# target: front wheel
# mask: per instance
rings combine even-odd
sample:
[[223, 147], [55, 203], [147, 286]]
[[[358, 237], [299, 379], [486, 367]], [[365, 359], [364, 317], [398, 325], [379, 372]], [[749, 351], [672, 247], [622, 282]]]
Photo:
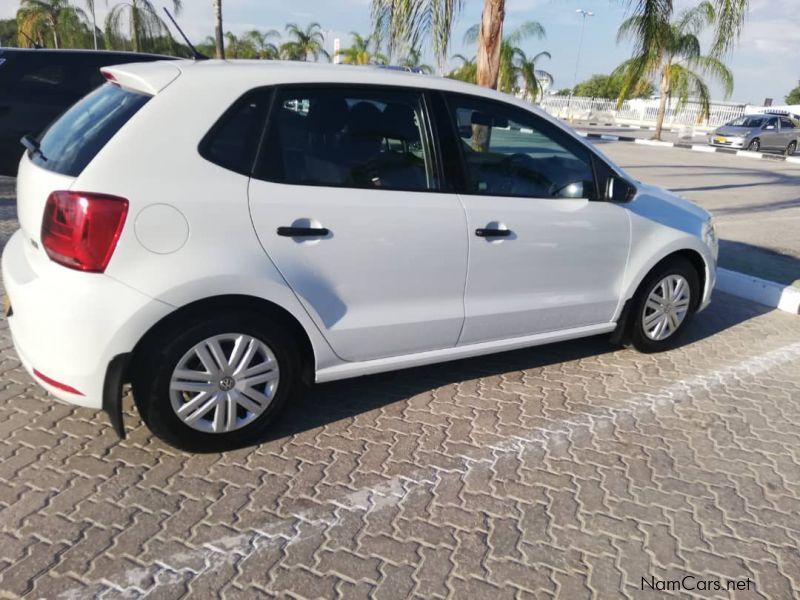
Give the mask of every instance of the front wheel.
[[286, 330], [281, 324], [256, 314], [242, 313], [216, 317], [206, 322], [178, 325], [165, 332], [138, 361], [133, 376], [134, 397], [142, 418], [155, 435], [172, 445], [188, 451], [221, 451], [244, 446], [256, 442], [277, 415], [296, 386], [296, 377], [300, 370], [297, 350]]
[[747, 148], [749, 151], [758, 152], [760, 149], [760, 140], [757, 138], [751, 141]]
[[683, 258], [676, 258], [659, 267], [650, 274], [641, 285], [633, 301], [630, 315], [631, 321], [630, 339], [632, 344], [637, 350], [647, 353], [663, 351], [674, 346], [679, 336], [694, 313], [699, 302], [700, 287], [698, 274], [693, 265]]
[[786, 151], [787, 156], [792, 156], [795, 154], [797, 147], [797, 141], [793, 141], [789, 143], [789, 144]]

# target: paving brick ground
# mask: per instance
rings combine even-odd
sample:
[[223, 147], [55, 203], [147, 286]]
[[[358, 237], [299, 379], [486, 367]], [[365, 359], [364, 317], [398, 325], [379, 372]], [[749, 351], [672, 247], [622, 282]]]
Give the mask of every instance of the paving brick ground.
[[[153, 439], [129, 404], [125, 417], [131, 430], [127, 440], [119, 442], [101, 414], [52, 402], [22, 371], [12, 349], [5, 321], [0, 326], [0, 595], [57, 598], [289, 597], [304, 598], [632, 598], [665, 597], [642, 589], [642, 578], [751, 579], [749, 592], [671, 592], [668, 597], [791, 598], [800, 595], [800, 319], [717, 294], [711, 307], [691, 325], [688, 344], [670, 353], [646, 356], [615, 348], [597, 338], [324, 385], [291, 407], [270, 438], [257, 447], [224, 454], [186, 455]], [[13, 214], [0, 189], [0, 233], [13, 229]]]

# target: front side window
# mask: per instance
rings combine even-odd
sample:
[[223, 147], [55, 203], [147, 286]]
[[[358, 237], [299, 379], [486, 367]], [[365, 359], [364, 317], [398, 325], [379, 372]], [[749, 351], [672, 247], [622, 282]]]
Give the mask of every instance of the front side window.
[[303, 88], [288, 87], [278, 89], [272, 105], [268, 130], [259, 158], [255, 176], [273, 182], [303, 185], [319, 185], [419, 191], [434, 187], [432, 162], [424, 133], [421, 93], [414, 91], [375, 88], [315, 87]]
[[467, 192], [474, 194], [544, 198], [594, 198], [596, 194], [590, 152], [578, 142], [571, 139], [556, 128], [526, 111], [499, 103], [465, 96], [450, 96], [448, 101], [454, 122], [457, 128], [467, 176]]

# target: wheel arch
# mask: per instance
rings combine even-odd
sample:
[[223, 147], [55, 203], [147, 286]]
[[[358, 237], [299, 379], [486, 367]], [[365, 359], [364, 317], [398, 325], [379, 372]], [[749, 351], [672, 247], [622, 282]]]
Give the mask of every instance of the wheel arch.
[[641, 271], [636, 278], [629, 286], [619, 309], [616, 320], [617, 326], [611, 336], [612, 343], [624, 343], [628, 335], [630, 307], [636, 295], [649, 275], [664, 264], [677, 258], [682, 258], [688, 261], [697, 272], [701, 294], [694, 300], [695, 308], [701, 303], [706, 294], [706, 288], [710, 274], [710, 268], [702, 254], [696, 250], [689, 248], [682, 248], [668, 253]]
[[301, 376], [303, 381], [309, 384], [313, 382], [316, 368], [316, 354], [310, 338], [300, 321], [287, 309], [275, 303], [265, 299], [242, 294], [230, 294], [213, 296], [194, 301], [179, 307], [151, 326], [137, 343], [131, 353], [131, 371], [125, 379], [130, 379], [132, 371], [137, 368], [145, 350], [152, 347], [159, 337], [178, 327], [187, 320], [207, 318], [209, 314], [219, 314], [225, 311], [249, 311], [278, 320], [289, 328], [291, 336], [297, 343], [303, 365]]

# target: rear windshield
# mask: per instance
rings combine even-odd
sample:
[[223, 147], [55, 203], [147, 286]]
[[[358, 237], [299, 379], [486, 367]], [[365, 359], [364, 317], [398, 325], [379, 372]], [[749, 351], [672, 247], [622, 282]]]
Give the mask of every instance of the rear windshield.
[[69, 109], [45, 131], [40, 140], [40, 152], [29, 153], [30, 159], [36, 164], [48, 170], [65, 175], [76, 177], [127, 121], [149, 100], [150, 96], [129, 91], [112, 84], [105, 84], [86, 96]]

